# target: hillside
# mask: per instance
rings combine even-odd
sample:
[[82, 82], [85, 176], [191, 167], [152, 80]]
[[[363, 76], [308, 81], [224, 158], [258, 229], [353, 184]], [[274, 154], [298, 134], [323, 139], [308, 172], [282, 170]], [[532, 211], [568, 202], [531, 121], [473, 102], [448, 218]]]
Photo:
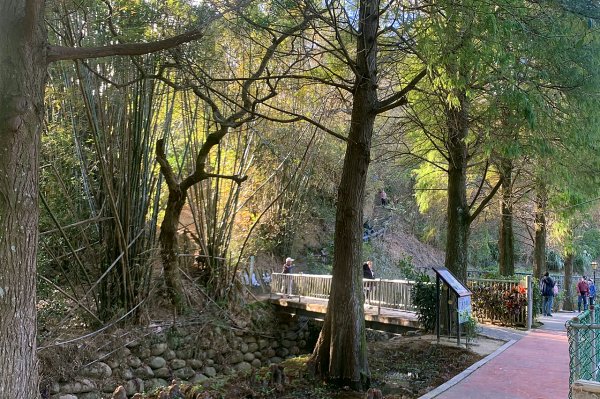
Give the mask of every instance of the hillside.
[[[392, 208], [384, 208], [376, 205], [369, 214], [371, 218], [369, 222], [375, 233], [365, 242], [363, 254], [365, 260], [370, 259], [374, 262], [374, 269], [377, 277], [394, 279], [403, 277], [398, 265], [403, 260], [409, 261], [412, 265], [419, 269], [444, 265], [444, 252], [420, 241], [415, 235], [411, 234], [405, 226], [400, 215]], [[329, 273], [331, 269], [334, 228], [334, 223], [327, 223], [322, 219], [316, 218], [306, 222], [301, 232], [296, 237], [295, 245], [287, 256], [294, 257], [296, 266], [294, 272], [314, 273]], [[284, 259], [270, 254], [257, 254], [256, 259], [256, 269], [263, 271], [280, 271]]]

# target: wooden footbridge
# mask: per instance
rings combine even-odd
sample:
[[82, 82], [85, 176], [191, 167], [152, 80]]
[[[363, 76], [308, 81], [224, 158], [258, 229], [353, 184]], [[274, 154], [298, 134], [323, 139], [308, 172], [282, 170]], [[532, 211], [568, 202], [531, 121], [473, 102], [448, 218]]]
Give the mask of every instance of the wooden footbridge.
[[[364, 307], [366, 327], [377, 330], [398, 333], [421, 328], [411, 300], [412, 281], [404, 280], [363, 279], [363, 290], [365, 294], [365, 307]], [[271, 276], [269, 301], [281, 311], [288, 313], [306, 316], [316, 319], [323, 319], [327, 309], [332, 275], [290, 274], [272, 273]]]

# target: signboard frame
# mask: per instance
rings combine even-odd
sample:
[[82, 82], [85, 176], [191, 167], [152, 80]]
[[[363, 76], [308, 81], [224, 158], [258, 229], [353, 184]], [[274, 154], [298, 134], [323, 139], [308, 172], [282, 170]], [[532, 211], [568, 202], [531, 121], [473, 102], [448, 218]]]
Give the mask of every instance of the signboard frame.
[[[448, 288], [447, 293], [447, 300], [450, 304], [450, 291], [454, 292], [457, 298], [456, 305], [456, 327], [457, 345], [460, 345], [460, 324], [465, 323], [469, 318], [471, 314], [471, 298], [472, 292], [462, 283], [445, 267], [432, 267], [436, 275], [436, 330], [438, 343], [440, 339], [440, 310], [439, 306], [440, 302], [440, 284], [441, 282], [445, 283]], [[448, 321], [450, 320], [450, 307], [448, 307]], [[448, 322], [448, 334], [450, 333], [450, 327]]]

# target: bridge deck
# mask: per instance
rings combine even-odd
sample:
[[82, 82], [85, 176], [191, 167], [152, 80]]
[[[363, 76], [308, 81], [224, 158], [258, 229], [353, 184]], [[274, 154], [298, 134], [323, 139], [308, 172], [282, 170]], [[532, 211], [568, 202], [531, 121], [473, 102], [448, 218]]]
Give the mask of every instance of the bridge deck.
[[[364, 308], [366, 327], [377, 330], [398, 333], [421, 328], [417, 315], [413, 312], [409, 312], [386, 308], [378, 308], [375, 304], [371, 305], [365, 304]], [[298, 314], [317, 319], [322, 319], [325, 314], [327, 309], [328, 301], [324, 299], [318, 299], [314, 298], [293, 296], [289, 298], [285, 298], [278, 295], [273, 295], [267, 300], [271, 303], [276, 306], [282, 311]]]

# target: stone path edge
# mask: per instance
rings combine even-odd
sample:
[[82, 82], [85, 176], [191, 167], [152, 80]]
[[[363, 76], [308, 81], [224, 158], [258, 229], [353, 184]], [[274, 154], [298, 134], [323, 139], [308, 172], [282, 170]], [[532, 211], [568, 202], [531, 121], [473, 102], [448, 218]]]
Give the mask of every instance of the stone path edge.
[[516, 340], [510, 340], [503, 345], [492, 353], [479, 361], [473, 364], [463, 371], [448, 381], [429, 392], [421, 396], [417, 399], [432, 399], [436, 397], [442, 393], [446, 391], [467, 377], [479, 368], [488, 362], [496, 357], [518, 341]]

